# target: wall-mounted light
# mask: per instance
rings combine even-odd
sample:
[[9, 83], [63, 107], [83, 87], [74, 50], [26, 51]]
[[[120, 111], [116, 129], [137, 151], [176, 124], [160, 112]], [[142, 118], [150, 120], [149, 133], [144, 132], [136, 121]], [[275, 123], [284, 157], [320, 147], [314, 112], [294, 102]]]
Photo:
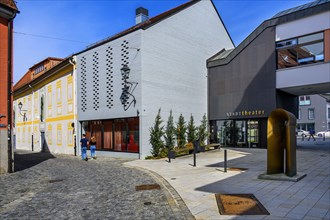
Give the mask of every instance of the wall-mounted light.
[[129, 76], [130, 69], [125, 63], [121, 69], [121, 73], [123, 78], [125, 79], [123, 80], [127, 80]]
[[[23, 121], [27, 121], [26, 112], [28, 110], [22, 110], [22, 106], [23, 106], [22, 102], [19, 102], [18, 107], [20, 111], [20, 113], [23, 117]], [[25, 113], [22, 113], [23, 112]]]

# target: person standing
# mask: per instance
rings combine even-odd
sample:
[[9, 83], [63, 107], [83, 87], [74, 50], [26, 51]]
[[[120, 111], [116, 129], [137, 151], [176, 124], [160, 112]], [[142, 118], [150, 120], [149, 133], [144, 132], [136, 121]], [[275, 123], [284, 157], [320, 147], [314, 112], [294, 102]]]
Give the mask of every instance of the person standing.
[[91, 137], [90, 143], [89, 141], [90, 147], [91, 158], [96, 159], [96, 139], [94, 135]]
[[82, 160], [88, 161], [87, 152], [88, 141], [86, 137], [86, 134], [83, 134], [83, 138], [80, 140], [81, 150], [82, 156]]

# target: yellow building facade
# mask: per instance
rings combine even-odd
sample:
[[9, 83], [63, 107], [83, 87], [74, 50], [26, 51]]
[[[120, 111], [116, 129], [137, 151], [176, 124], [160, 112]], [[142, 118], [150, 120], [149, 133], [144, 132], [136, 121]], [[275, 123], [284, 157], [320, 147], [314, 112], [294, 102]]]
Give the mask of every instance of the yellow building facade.
[[69, 58], [64, 60], [55, 58], [47, 58], [29, 69], [29, 70], [14, 87], [14, 148], [17, 149], [37, 151], [37, 152], [44, 151], [59, 154], [75, 154], [75, 142], [74, 144], [75, 131], [74, 127], [76, 118], [75, 103], [75, 87], [74, 62]]

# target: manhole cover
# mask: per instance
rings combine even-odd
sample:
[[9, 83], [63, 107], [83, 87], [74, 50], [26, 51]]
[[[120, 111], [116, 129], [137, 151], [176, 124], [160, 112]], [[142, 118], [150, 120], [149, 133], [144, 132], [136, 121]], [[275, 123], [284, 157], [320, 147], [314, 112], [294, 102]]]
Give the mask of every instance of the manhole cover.
[[245, 168], [233, 167], [232, 167], [228, 168], [229, 171], [245, 171], [249, 169]]
[[49, 180], [49, 184], [50, 183], [60, 182], [64, 180], [62, 179], [52, 179], [54, 180]]
[[269, 213], [253, 194], [217, 194], [215, 195], [220, 214], [223, 215], [269, 215]]
[[160, 189], [160, 186], [157, 184], [150, 184], [148, 185], [140, 185], [135, 187], [136, 191], [145, 190], [151, 190]]

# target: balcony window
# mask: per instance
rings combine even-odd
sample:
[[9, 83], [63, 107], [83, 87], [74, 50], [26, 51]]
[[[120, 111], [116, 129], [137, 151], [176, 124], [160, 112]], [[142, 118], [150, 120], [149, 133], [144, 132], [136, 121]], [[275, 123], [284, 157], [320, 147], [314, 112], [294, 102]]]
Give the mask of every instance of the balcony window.
[[321, 33], [314, 34], [292, 39], [278, 42], [276, 42], [277, 56], [277, 68], [279, 69], [292, 67], [296, 66], [320, 62], [324, 62], [324, 41], [323, 32]]

